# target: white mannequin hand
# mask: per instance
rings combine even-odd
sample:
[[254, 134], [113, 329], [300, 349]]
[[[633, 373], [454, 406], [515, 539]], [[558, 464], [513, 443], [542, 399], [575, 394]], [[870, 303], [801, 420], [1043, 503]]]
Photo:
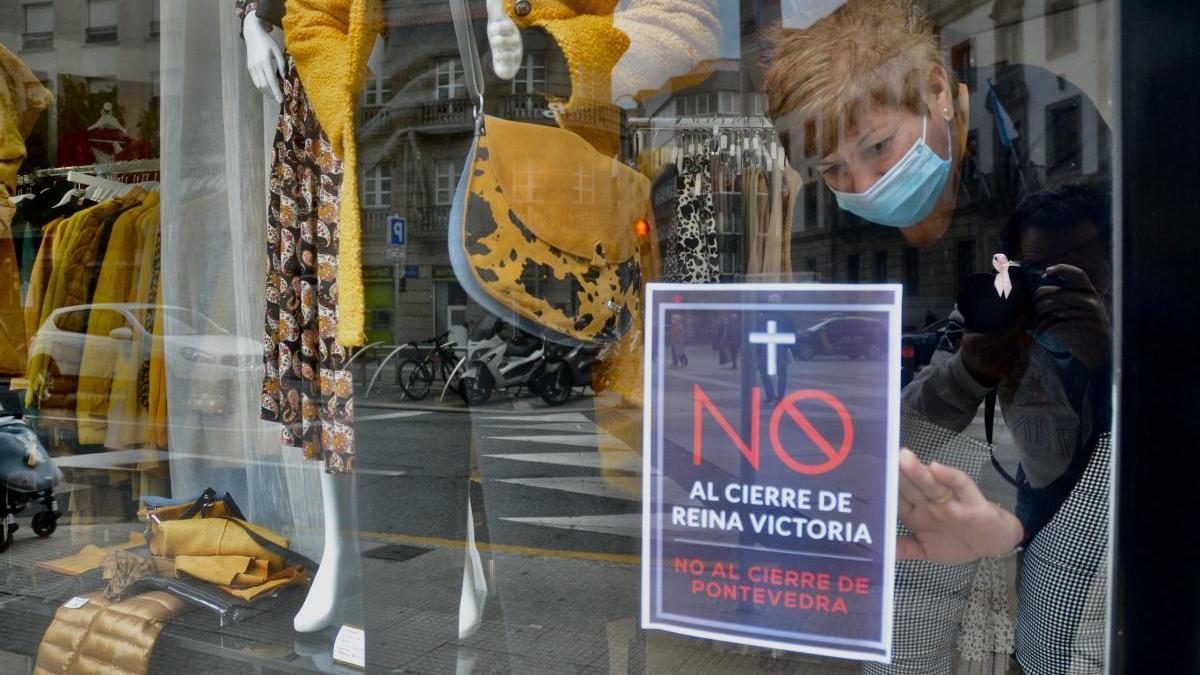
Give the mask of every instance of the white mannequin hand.
[[282, 103], [282, 94], [278, 80], [286, 77], [284, 56], [281, 47], [269, 34], [269, 24], [252, 13], [246, 16], [243, 22], [243, 36], [247, 51], [247, 69], [256, 88], [265, 96], [271, 95], [277, 103]]
[[519, 29], [505, 11], [504, 0], [487, 0], [488, 19], [487, 32], [492, 55], [493, 69], [496, 75], [503, 80], [511, 80], [519, 70], [523, 59], [523, 43]]

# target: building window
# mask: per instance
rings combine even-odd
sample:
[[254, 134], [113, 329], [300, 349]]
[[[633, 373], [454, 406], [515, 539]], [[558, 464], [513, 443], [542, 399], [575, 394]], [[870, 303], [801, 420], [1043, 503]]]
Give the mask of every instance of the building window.
[[1078, 12], [1075, 0], [1049, 0], [1046, 4], [1045, 16], [1046, 44], [1046, 58], [1051, 59], [1073, 51], [1078, 48]]
[[1019, 18], [996, 27], [996, 61], [1007, 63], [1020, 63], [1022, 59], [1022, 23]]
[[575, 175], [575, 189], [576, 203], [582, 205], [590, 205], [595, 203], [595, 176], [593, 167], [580, 163], [576, 166]]
[[22, 48], [26, 50], [45, 49], [54, 48], [54, 12], [52, 2], [24, 5], [24, 32], [22, 38]]
[[888, 259], [887, 251], [879, 251], [874, 254], [873, 267], [873, 281], [879, 283], [888, 281], [888, 271], [887, 267]]
[[149, 39], [158, 39], [161, 32], [161, 15], [160, 0], [149, 0], [151, 18], [149, 22], [148, 35]]
[[108, 43], [116, 42], [118, 38], [118, 18], [119, 8], [117, 0], [88, 0], [88, 25], [85, 35], [87, 44]]
[[391, 96], [390, 86], [382, 72], [377, 72], [372, 79], [367, 82], [365, 88], [363, 96], [363, 105], [369, 107], [379, 107], [385, 105]]
[[390, 166], [381, 163], [364, 171], [362, 197], [362, 204], [364, 208], [382, 208], [389, 207], [391, 202], [392, 180]]
[[852, 254], [847, 256], [847, 281], [858, 281], [860, 277], [860, 258], [859, 254]]
[[970, 91], [976, 91], [973, 44], [971, 40], [965, 40], [951, 48], [951, 64], [955, 77], [959, 82], [967, 85]]
[[522, 64], [511, 83], [511, 93], [516, 94], [533, 94], [545, 92], [547, 88], [546, 69], [546, 58], [544, 53], [533, 52], [526, 53]]
[[955, 283], [956, 287], [961, 287], [966, 278], [967, 278], [977, 271], [975, 240], [965, 240], [957, 243], [956, 248], [956, 272]]
[[465, 98], [466, 94], [463, 66], [460, 58], [445, 58], [438, 61], [436, 75], [436, 96], [438, 100], [449, 100]]
[[1048, 175], [1063, 173], [1079, 172], [1081, 168], [1082, 140], [1082, 125], [1080, 97], [1073, 98], [1047, 106], [1046, 113], [1046, 170]]
[[439, 206], [451, 205], [459, 177], [459, 162], [455, 160], [439, 160], [436, 165], [435, 196], [435, 204]]
[[818, 199], [819, 185], [815, 183], [809, 185], [805, 185], [802, 189], [804, 193], [804, 223], [805, 227], [819, 227], [818, 212]]
[[369, 328], [375, 330], [386, 330], [392, 328], [392, 311], [384, 309], [374, 309], [368, 311]]
[[515, 203], [520, 204], [532, 203], [542, 194], [548, 178], [546, 163], [532, 158], [527, 158], [513, 163], [513, 175], [512, 196]]
[[818, 262], [816, 257], [806, 257], [806, 269], [810, 276], [810, 280], [814, 281], [818, 280]]
[[904, 268], [904, 281], [905, 293], [910, 296], [916, 296], [920, 295], [920, 253], [918, 249], [913, 248], [905, 249]]

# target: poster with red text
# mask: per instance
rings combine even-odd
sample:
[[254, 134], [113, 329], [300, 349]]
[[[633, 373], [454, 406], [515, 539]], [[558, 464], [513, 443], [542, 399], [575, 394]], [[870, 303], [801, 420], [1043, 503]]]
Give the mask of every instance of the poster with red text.
[[890, 661], [898, 484], [901, 287], [897, 285], [768, 284], [648, 284], [646, 308], [642, 590], [642, 627], [761, 647], [872, 661]]

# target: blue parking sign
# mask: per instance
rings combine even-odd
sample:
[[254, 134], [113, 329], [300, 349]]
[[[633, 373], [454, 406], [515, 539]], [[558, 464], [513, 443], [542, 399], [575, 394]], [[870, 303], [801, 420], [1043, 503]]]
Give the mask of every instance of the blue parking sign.
[[392, 216], [388, 218], [389, 234], [389, 244], [392, 246], [405, 246], [407, 237], [406, 218], [396, 216]]

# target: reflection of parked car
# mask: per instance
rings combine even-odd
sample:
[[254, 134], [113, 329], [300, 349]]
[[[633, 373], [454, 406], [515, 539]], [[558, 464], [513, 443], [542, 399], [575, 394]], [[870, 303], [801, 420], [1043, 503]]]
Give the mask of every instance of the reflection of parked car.
[[952, 353], [958, 350], [962, 334], [961, 316], [955, 312], [948, 318], [937, 321], [916, 331], [904, 334], [901, 339], [902, 386], [907, 385], [920, 370], [931, 362], [934, 352], [939, 349]]
[[886, 354], [886, 327], [883, 322], [872, 318], [862, 317], [840, 317], [826, 319], [798, 333], [793, 352], [796, 359], [809, 360], [819, 356], [845, 356], [851, 358], [861, 358], [880, 359]]
[[[111, 372], [103, 372], [121, 361], [148, 359], [159, 340], [169, 376], [184, 378], [191, 383], [189, 407], [195, 412], [221, 413], [228, 404], [236, 372], [261, 366], [262, 348], [257, 341], [231, 335], [202, 314], [177, 307], [124, 303], [67, 306], [55, 310], [40, 327], [31, 346], [32, 359], [45, 358], [43, 405], [58, 407], [75, 397], [80, 376], [113, 377]], [[92, 324], [115, 327], [102, 335], [88, 335], [88, 326]], [[162, 316], [162, 336], [152, 335], [154, 316]], [[88, 365], [84, 364], [86, 346]]]

